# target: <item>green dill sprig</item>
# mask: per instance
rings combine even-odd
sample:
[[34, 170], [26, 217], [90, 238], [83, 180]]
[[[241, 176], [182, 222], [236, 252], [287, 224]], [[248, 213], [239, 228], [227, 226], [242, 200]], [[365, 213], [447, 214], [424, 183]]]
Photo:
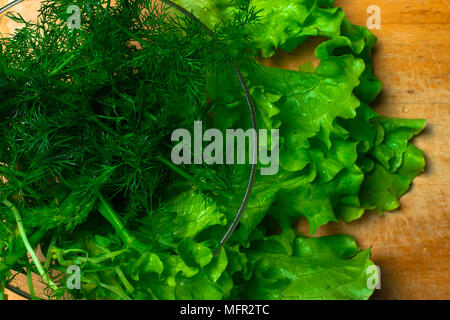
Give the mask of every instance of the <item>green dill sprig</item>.
[[[71, 0], [44, 0], [36, 22], [26, 21], [19, 13], [8, 13], [9, 18], [23, 26], [12, 35], [0, 40], [0, 200], [17, 208], [21, 215], [20, 228], [15, 214], [3, 205], [0, 211], [0, 259], [9, 263], [0, 266], [0, 279], [12, 280], [8, 270], [19, 270], [27, 266], [26, 255], [40, 244], [49, 254], [47, 263], [32, 269], [45, 275], [54, 270], [64, 274], [64, 265], [48, 263], [54, 256], [61, 261], [83, 261], [78, 255], [89, 242], [90, 250], [109, 258], [88, 260], [82, 276], [86, 283], [95, 288], [95, 295], [129, 297], [132, 287], [127, 279], [128, 271], [121, 268], [122, 259], [138, 259], [143, 249], [131, 246], [122, 236], [140, 230], [143, 220], [163, 211], [170, 196], [167, 192], [174, 185], [186, 190], [194, 187], [204, 192], [206, 198], [219, 196], [224, 204], [233, 197], [232, 170], [199, 166], [188, 168], [184, 176], [163, 160], [170, 158], [170, 136], [174, 129], [191, 126], [193, 121], [206, 119], [212, 114], [206, 93], [208, 77], [236, 60], [251, 62], [254, 54], [250, 49], [244, 26], [257, 21], [257, 12], [245, 4], [228, 20], [214, 28], [212, 36], [204, 32], [198, 21], [178, 14], [166, 5], [149, 0], [131, 1], [119, 0], [114, 5], [108, 0], [75, 1]], [[48, 296], [52, 298], [62, 297], [67, 289], [62, 275], [48, 280]], [[81, 29], [69, 29], [67, 7], [77, 4], [81, 13]], [[17, 234], [18, 226], [30, 240], [25, 251]], [[100, 232], [109, 240], [108, 244], [100, 244], [91, 239]], [[158, 243], [154, 246], [170, 250], [170, 243]], [[101, 270], [107, 279], [97, 279], [94, 273]], [[121, 224], [115, 224], [108, 213], [112, 213]], [[54, 282], [63, 290], [55, 290]]]

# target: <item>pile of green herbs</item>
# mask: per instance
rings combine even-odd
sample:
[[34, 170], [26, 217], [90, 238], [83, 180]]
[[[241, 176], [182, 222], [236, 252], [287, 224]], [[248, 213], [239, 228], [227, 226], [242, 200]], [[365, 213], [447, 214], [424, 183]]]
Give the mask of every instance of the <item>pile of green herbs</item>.
[[[388, 211], [396, 209], [412, 181], [425, 168], [423, 153], [408, 141], [426, 126], [423, 120], [393, 119], [377, 115], [369, 106], [381, 91], [381, 83], [372, 72], [371, 50], [377, 40], [366, 28], [352, 25], [332, 0], [237, 0], [176, 0], [214, 31], [210, 36], [199, 23], [154, 0], [118, 1], [113, 5], [110, 0], [43, 0], [37, 23], [27, 22], [18, 14], [8, 16], [24, 26], [0, 42], [0, 296], [18, 273], [40, 273], [48, 298], [103, 299], [367, 299], [372, 295], [370, 250], [360, 251], [353, 237], [342, 235], [312, 238], [295, 230], [295, 219], [307, 218], [311, 235], [328, 222], [357, 220], [368, 210]], [[241, 68], [254, 100], [260, 129], [280, 129], [280, 170], [276, 176], [257, 176], [250, 202], [235, 233], [216, 256], [214, 252], [236, 213], [248, 182], [249, 165], [175, 166], [170, 161], [172, 131], [178, 128], [191, 128], [195, 120], [201, 120], [206, 128], [250, 128], [250, 119], [244, 94], [231, 66], [232, 60]], [[257, 56], [271, 57], [278, 48], [290, 51], [315, 35], [329, 38], [315, 49], [320, 65], [304, 64], [297, 72], [265, 67], [257, 63]], [[74, 4], [81, 8], [81, 29], [69, 29], [67, 8]], [[68, 267], [80, 266], [81, 288], [71, 288]], [[45, 256], [45, 262], [35, 254], [38, 247]]]

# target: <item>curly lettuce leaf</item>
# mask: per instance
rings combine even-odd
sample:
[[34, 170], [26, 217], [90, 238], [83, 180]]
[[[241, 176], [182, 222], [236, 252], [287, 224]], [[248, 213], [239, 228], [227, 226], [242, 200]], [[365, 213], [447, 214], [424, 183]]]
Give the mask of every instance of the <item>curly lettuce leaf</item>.
[[[314, 73], [302, 72], [263, 67], [254, 68], [249, 72], [248, 79], [250, 87], [263, 87], [265, 93], [281, 98], [272, 103], [280, 112], [272, 117], [279, 122], [280, 135], [283, 140], [280, 152], [280, 163], [286, 170], [293, 171], [301, 170], [311, 161], [305, 150], [312, 146], [307, 139], [318, 136], [327, 147], [331, 147], [330, 135], [334, 133], [341, 136], [342, 132], [335, 124], [336, 117], [347, 119], [356, 117], [356, 110], [360, 104], [359, 100], [353, 95], [353, 90], [359, 83], [359, 78], [364, 69], [363, 61], [350, 55], [346, 55], [321, 61]], [[260, 103], [261, 99], [255, 99], [256, 110], [265, 109], [265, 105]]]
[[271, 57], [279, 47], [289, 52], [305, 41], [310, 36], [324, 36], [332, 38], [340, 33], [340, 26], [346, 14], [340, 8], [330, 6], [334, 3], [330, 1], [318, 1], [298, 0], [294, 1], [274, 0], [255, 0], [250, 2], [250, 6], [255, 6], [256, 10], [260, 10], [260, 19], [259, 24], [250, 27], [249, 33], [253, 40], [256, 48], [260, 50], [263, 57]]
[[236, 0], [203, 0], [199, 1], [183, 0], [174, 1], [193, 13], [204, 23], [211, 28], [217, 25], [220, 21], [232, 18], [234, 12], [245, 3], [254, 8], [259, 14], [259, 22], [248, 27], [248, 35], [252, 38], [255, 49], [260, 50], [263, 57], [271, 57], [279, 47], [289, 52], [305, 41], [310, 36], [323, 36], [331, 38], [339, 35], [341, 25], [346, 15], [339, 7], [333, 7], [334, 1], [324, 0], [252, 0], [248, 1]]
[[[292, 235], [274, 236], [256, 244], [247, 251], [252, 275], [240, 295], [246, 299], [261, 299], [276, 300], [296, 299], [300, 300], [368, 299], [374, 291], [368, 283], [371, 276], [370, 267], [374, 265], [370, 260], [370, 250], [360, 251], [353, 237], [340, 235], [318, 238], [310, 238], [296, 237]], [[286, 251], [286, 243], [290, 244]]]
[[414, 178], [419, 175], [424, 171], [425, 165], [424, 152], [410, 143], [409, 142], [403, 155], [402, 163], [396, 172], [392, 173], [378, 163], [374, 164], [374, 168], [365, 178], [361, 192], [361, 198], [362, 206], [369, 209], [375, 209], [379, 212], [386, 211], [392, 211], [396, 209], [400, 206], [399, 202], [399, 198], [408, 191]]
[[281, 192], [278, 196], [276, 201], [270, 209], [270, 215], [274, 217], [277, 222], [280, 226], [290, 226], [296, 219], [301, 217], [306, 218], [309, 224], [311, 235], [315, 233], [319, 227], [331, 222], [337, 222], [341, 216], [338, 212], [343, 209], [341, 201], [345, 201], [358, 207], [360, 204], [357, 196], [364, 178], [362, 171], [355, 165], [352, 168], [344, 170], [328, 183], [321, 183], [315, 182], [307, 184], [288, 192]]

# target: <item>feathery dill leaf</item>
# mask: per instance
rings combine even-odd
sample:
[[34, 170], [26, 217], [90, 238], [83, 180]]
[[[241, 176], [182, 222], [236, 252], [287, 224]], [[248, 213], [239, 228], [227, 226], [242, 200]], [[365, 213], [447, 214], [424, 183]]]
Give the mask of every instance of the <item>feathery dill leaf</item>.
[[[205, 167], [185, 168], [194, 180], [188, 181], [160, 161], [162, 157], [170, 158], [170, 135], [174, 129], [191, 126], [194, 120], [206, 119], [211, 108], [206, 97], [206, 78], [233, 60], [248, 60], [253, 56], [243, 26], [257, 21], [257, 13], [247, 5], [238, 10], [234, 19], [215, 27], [212, 36], [205, 33], [198, 22], [177, 13], [166, 5], [149, 0], [130, 1], [118, 0], [114, 5], [108, 0], [75, 1], [71, 0], [43, 0], [37, 22], [26, 21], [19, 13], [9, 13], [8, 17], [23, 25], [12, 36], [0, 38], [0, 180], [0, 199], [9, 199], [22, 215], [28, 237], [38, 233], [44, 249], [53, 248], [48, 257], [64, 254], [63, 243], [71, 243], [72, 248], [80, 247], [97, 232], [103, 232], [110, 239], [115, 239], [114, 232], [128, 227], [136, 229], [142, 219], [164, 210], [170, 188], [177, 186], [185, 190], [194, 185], [210, 184], [209, 197], [223, 190], [230, 191], [229, 169], [217, 168], [217, 172]], [[0, 204], [0, 239], [17, 238], [14, 218], [7, 208]], [[119, 217], [122, 225], [113, 227], [106, 225], [98, 204], [99, 195], [103, 195], [111, 207], [110, 214]], [[81, 8], [81, 29], [68, 29], [66, 22], [70, 15], [65, 11], [71, 4]], [[13, 248], [9, 242], [0, 244], [0, 257], [9, 257]], [[22, 251], [23, 255], [11, 260], [10, 269], [22, 268], [26, 253]], [[117, 262], [110, 270], [106, 262], [100, 266], [106, 277], [109, 271], [120, 274]], [[116, 251], [124, 250], [119, 240], [109, 240]], [[0, 277], [8, 268], [0, 264]], [[49, 245], [50, 239], [57, 239], [57, 245]], [[93, 271], [87, 268], [86, 276]]]

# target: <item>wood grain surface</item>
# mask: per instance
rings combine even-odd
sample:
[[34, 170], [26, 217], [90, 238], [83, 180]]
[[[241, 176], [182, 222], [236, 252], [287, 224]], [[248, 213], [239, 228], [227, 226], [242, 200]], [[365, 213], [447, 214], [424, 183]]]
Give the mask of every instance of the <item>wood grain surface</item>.
[[[366, 8], [376, 4], [381, 10], [381, 28], [372, 32], [380, 39], [374, 52], [375, 72], [383, 82], [384, 92], [372, 106], [379, 114], [405, 118], [424, 118], [429, 121], [425, 132], [415, 139], [415, 144], [426, 152], [427, 162], [426, 172], [415, 180], [412, 189], [402, 198], [400, 210], [380, 216], [374, 213], [367, 214], [360, 220], [350, 223], [333, 223], [321, 228], [316, 236], [328, 234], [342, 233], [354, 235], [362, 248], [372, 247], [373, 260], [381, 269], [381, 289], [375, 292], [373, 299], [450, 299], [450, 209], [449, 205], [450, 177], [450, 122], [449, 78], [450, 74], [450, 0], [337, 0], [336, 4], [344, 9], [353, 24], [366, 25], [369, 15]], [[279, 52], [274, 58], [263, 62], [268, 65], [294, 69], [307, 60], [315, 61], [312, 53], [317, 41], [310, 41], [306, 45], [290, 53]], [[30, 20], [39, 4], [39, 0], [28, 0], [14, 8]], [[4, 33], [11, 32], [15, 26], [0, 15], [0, 31]], [[301, 221], [299, 228], [303, 230], [307, 228], [306, 223]], [[11, 1], [0, 0], [0, 6]], [[10, 299], [18, 297], [11, 294]]]

